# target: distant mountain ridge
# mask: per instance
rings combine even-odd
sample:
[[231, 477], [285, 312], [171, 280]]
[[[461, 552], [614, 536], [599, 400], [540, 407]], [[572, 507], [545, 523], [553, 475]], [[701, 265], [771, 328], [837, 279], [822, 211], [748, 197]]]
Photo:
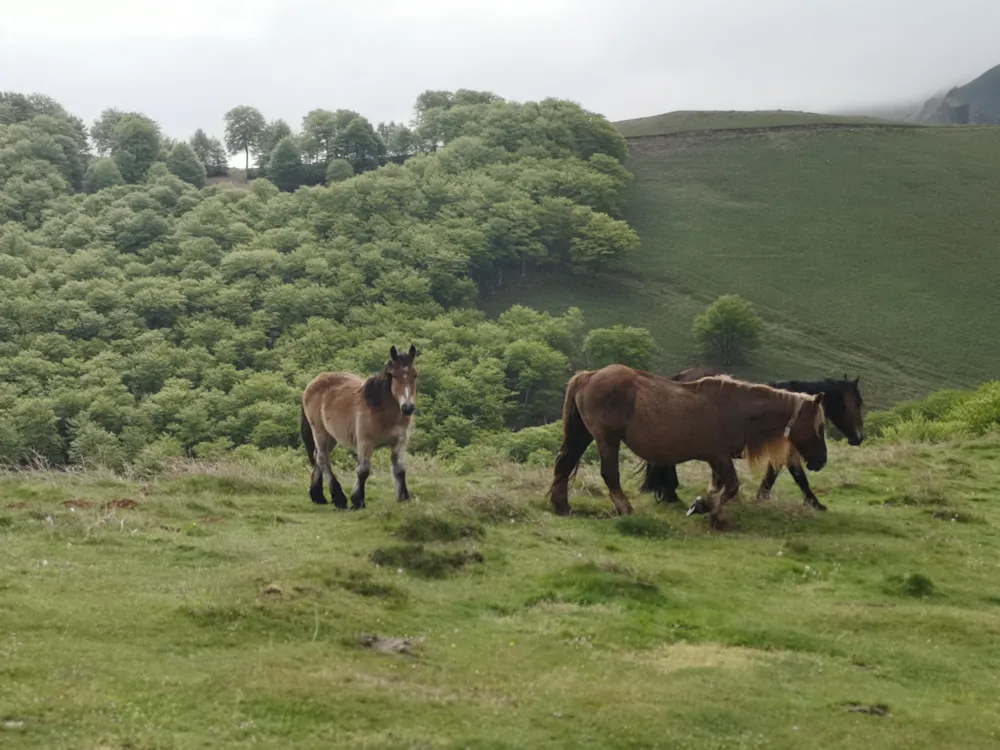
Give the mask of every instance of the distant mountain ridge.
[[963, 86], [952, 88], [944, 96], [929, 99], [915, 116], [915, 121], [930, 124], [1000, 124], [1000, 65], [997, 65]]
[[963, 124], [1000, 124], [1000, 64], [965, 84], [939, 90], [922, 102], [918, 99], [909, 101], [843, 108], [830, 113], [837, 116], [861, 116], [924, 125]]

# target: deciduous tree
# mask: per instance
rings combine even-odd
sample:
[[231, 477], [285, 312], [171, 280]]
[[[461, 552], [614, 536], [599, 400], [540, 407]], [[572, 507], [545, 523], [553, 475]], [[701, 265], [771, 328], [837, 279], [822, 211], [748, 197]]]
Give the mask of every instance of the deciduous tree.
[[238, 106], [225, 113], [225, 144], [231, 154], [243, 152], [245, 156], [245, 169], [249, 171], [250, 152], [259, 145], [266, 127], [266, 122], [262, 114], [255, 108], [248, 106]]

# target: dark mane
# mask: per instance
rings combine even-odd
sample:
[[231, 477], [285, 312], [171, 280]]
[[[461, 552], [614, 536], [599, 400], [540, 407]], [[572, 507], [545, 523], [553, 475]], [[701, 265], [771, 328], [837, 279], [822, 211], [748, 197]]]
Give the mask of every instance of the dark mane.
[[828, 378], [819, 380], [809, 381], [792, 380], [782, 381], [772, 381], [768, 383], [771, 387], [814, 395], [822, 392], [828, 395], [842, 394], [855, 389], [855, 382], [851, 380], [841, 380]]
[[364, 382], [361, 388], [363, 399], [366, 405], [372, 409], [378, 409], [382, 406], [384, 397], [391, 393], [391, 378], [387, 369], [383, 369], [382, 371], [367, 378]]

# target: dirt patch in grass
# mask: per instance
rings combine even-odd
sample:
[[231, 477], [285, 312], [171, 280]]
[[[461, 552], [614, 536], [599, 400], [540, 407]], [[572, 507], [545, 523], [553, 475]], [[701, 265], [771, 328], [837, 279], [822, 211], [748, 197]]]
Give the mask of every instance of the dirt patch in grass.
[[102, 507], [105, 509], [111, 509], [111, 508], [128, 510], [135, 509], [139, 504], [139, 502], [130, 498], [122, 498], [113, 500], [103, 504]]
[[67, 508], [76, 509], [87, 509], [93, 507], [94, 503], [90, 501], [82, 499], [70, 499], [61, 502], [60, 505]]
[[667, 645], [651, 651], [645, 651], [633, 654], [630, 658], [638, 662], [649, 665], [662, 672], [669, 673], [686, 669], [709, 668], [737, 670], [777, 661], [778, 653], [739, 646], [728, 646], [717, 643], [676, 643]]

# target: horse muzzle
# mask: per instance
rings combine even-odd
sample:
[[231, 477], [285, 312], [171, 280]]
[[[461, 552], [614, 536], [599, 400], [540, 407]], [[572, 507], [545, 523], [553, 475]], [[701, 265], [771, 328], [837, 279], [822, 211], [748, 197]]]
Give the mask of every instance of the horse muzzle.
[[825, 466], [827, 462], [827, 459], [824, 455], [824, 457], [811, 460], [806, 462], [806, 467], [809, 471], [816, 472], [822, 470]]
[[413, 415], [416, 409], [415, 404], [411, 402], [405, 403], [400, 406], [402, 412], [404, 416], [409, 416]]
[[864, 435], [860, 430], [856, 433], [848, 437], [848, 441], [849, 445], [855, 447], [861, 445], [864, 439]]

